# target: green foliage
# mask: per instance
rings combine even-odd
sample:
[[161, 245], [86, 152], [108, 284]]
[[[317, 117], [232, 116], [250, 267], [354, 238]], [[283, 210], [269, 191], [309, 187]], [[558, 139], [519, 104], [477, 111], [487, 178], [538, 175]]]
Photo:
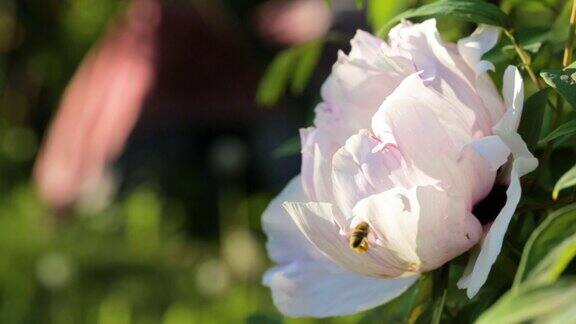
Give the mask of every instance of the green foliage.
[[257, 102], [262, 105], [272, 105], [276, 103], [283, 94], [287, 87], [290, 78], [290, 74], [293, 70], [294, 65], [298, 56], [296, 51], [293, 48], [279, 53], [267, 68], [264, 75], [261, 80], [256, 97]]
[[543, 70], [540, 74], [546, 83], [553, 88], [571, 105], [573, 109], [576, 109], [576, 68], [567, 68], [563, 70], [550, 69]]
[[294, 50], [297, 52], [296, 56], [296, 60], [292, 77], [291, 90], [293, 94], [301, 94], [305, 88], [314, 70], [322, 52], [323, 46], [323, 42], [316, 41], [296, 47]]
[[561, 138], [568, 137], [573, 135], [576, 134], [576, 120], [571, 120], [561, 125], [554, 130], [544, 138], [540, 141], [540, 144], [544, 144], [556, 139]]
[[552, 195], [555, 200], [558, 196], [560, 191], [562, 190], [576, 185], [576, 165], [573, 167], [564, 174], [557, 182], [554, 187]]
[[553, 283], [557, 280], [572, 261], [576, 255], [576, 233], [574, 233], [552, 249], [546, 257], [531, 271], [527, 279], [532, 284], [549, 284]]
[[545, 323], [555, 323], [558, 318], [569, 318], [574, 315], [574, 300], [576, 300], [576, 281], [572, 280], [562, 280], [553, 285], [547, 286], [523, 286], [517, 291], [508, 293], [491, 308], [478, 319], [477, 324], [507, 324], [524, 323], [539, 320]]
[[289, 139], [275, 149], [272, 153], [275, 158], [280, 158], [289, 156], [294, 155], [300, 152], [301, 146], [299, 137], [294, 137]]
[[523, 110], [523, 116], [519, 128], [519, 133], [522, 137], [531, 151], [535, 149], [539, 139], [542, 125], [541, 121], [542, 121], [547, 103], [549, 93], [549, 89], [544, 89], [535, 93], [526, 100]]
[[505, 28], [510, 27], [510, 21], [507, 15], [494, 5], [480, 0], [441, 0], [412, 9], [404, 12], [391, 19], [388, 23], [379, 33], [381, 35], [394, 25], [404, 19], [423, 17], [444, 17], [444, 16], [456, 18], [471, 22], [493, 25]]
[[[537, 266], [539, 262], [545, 259], [555, 247], [559, 245], [566, 239], [572, 236], [576, 231], [576, 204], [572, 204], [561, 209], [549, 215], [532, 234], [526, 243], [518, 269], [514, 281], [514, 287], [518, 288], [522, 282], [526, 279]], [[546, 263], [550, 269], [554, 263]]]
[[403, 9], [406, 5], [406, 1], [369, 1], [367, 7], [367, 18], [373, 31], [379, 31], [386, 23]]
[[260, 104], [266, 106], [274, 105], [278, 101], [289, 87], [294, 94], [300, 94], [305, 88], [309, 79], [313, 72], [322, 52], [323, 44], [321, 41], [315, 41], [306, 44], [300, 45], [290, 48], [278, 53], [266, 70], [260, 83], [256, 97], [256, 101]]
[[434, 324], [440, 324], [442, 319], [442, 316], [446, 299], [447, 291], [447, 289], [443, 289], [441, 295], [435, 298], [436, 304], [433, 311], [432, 315], [432, 319], [431, 323]]
[[574, 315], [574, 308], [573, 301], [576, 297], [576, 281], [572, 278], [560, 279], [561, 275], [565, 271], [576, 255], [576, 205], [570, 205], [553, 213], [535, 230], [526, 244], [514, 283], [514, 287], [480, 317], [477, 323], [522, 323], [528, 321], [539, 320], [546, 323], [552, 323], [560, 319], [569, 318]]

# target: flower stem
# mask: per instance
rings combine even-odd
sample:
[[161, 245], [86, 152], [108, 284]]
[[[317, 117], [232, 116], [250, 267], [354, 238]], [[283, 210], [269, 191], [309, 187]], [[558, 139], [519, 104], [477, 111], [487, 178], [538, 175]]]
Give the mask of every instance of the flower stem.
[[449, 278], [449, 274], [450, 264], [448, 263], [443, 266], [434, 273], [433, 290], [433, 298], [434, 298], [432, 319], [431, 324], [440, 324], [444, 307], [448, 286]]
[[544, 88], [544, 86], [538, 78], [531, 66], [531, 59], [529, 55], [520, 45], [517, 41], [513, 31], [504, 29], [504, 32], [508, 37], [511, 40], [512, 44], [529, 76], [532, 81], [536, 86], [540, 90]]
[[575, 29], [576, 29], [576, 0], [572, 2], [571, 16], [570, 17], [569, 32], [568, 37], [564, 51], [563, 62], [563, 66], [565, 67], [569, 65], [571, 63], [572, 59], [573, 45]]

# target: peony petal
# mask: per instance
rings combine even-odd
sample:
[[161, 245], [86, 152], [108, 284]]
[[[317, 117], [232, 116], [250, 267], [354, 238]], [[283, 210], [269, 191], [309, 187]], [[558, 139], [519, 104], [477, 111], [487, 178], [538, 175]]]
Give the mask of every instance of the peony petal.
[[471, 298], [475, 296], [486, 281], [492, 266], [496, 260], [501, 250], [504, 238], [510, 221], [514, 213], [521, 196], [521, 186], [515, 161], [510, 173], [510, 184], [506, 192], [507, 196], [507, 201], [490, 228], [487, 234], [481, 243], [479, 252], [477, 251], [471, 255], [469, 262], [462, 277], [458, 282], [458, 287], [462, 289], [466, 288], [468, 297]]
[[487, 279], [492, 266], [499, 255], [508, 226], [521, 197], [521, 189], [520, 177], [534, 170], [537, 166], [538, 162], [529, 151], [525, 143], [516, 131], [521, 117], [523, 100], [523, 86], [520, 74], [516, 67], [511, 66], [506, 69], [504, 79], [504, 98], [508, 108], [502, 119], [494, 128], [495, 132], [507, 146], [512, 153], [513, 157], [512, 167], [508, 176], [510, 183], [506, 192], [507, 196], [507, 201], [488, 231], [480, 246], [480, 251], [472, 255], [469, 261], [469, 265], [458, 283], [459, 288], [467, 288], [467, 295], [471, 298], [478, 292]]
[[524, 95], [524, 89], [521, 74], [515, 66], [508, 66], [504, 73], [503, 88], [503, 92], [504, 102], [507, 109], [503, 117], [498, 124], [494, 127], [497, 132], [502, 135], [507, 135], [515, 133], [519, 125], [523, 109]]
[[366, 130], [361, 130], [359, 133], [351, 137], [342, 148], [339, 149], [333, 158], [332, 165], [333, 169], [332, 174], [334, 189], [334, 196], [337, 203], [343, 213], [348, 217], [352, 217], [352, 210], [355, 204], [362, 199], [374, 194], [384, 191], [390, 188], [394, 185], [392, 172], [402, 172], [404, 167], [402, 157], [398, 150], [391, 145], [382, 149], [378, 149], [382, 142], [372, 135]]
[[482, 156], [490, 165], [491, 169], [495, 171], [500, 167], [506, 163], [510, 154], [510, 149], [503, 141], [499, 136], [493, 136], [495, 135], [481, 138], [470, 143], [468, 147], [472, 149]]
[[348, 236], [350, 230], [347, 222], [331, 204], [327, 203], [320, 203], [312, 202], [306, 203], [286, 202], [283, 205], [303, 234], [311, 242], [331, 260], [342, 267], [368, 276], [380, 276], [384, 273], [378, 259], [374, 254], [370, 253], [357, 254], [349, 247]]
[[308, 199], [302, 199], [299, 201], [320, 201], [327, 202], [332, 201], [332, 184], [330, 176], [331, 164], [331, 158], [336, 150], [336, 145], [332, 140], [329, 135], [315, 128], [311, 127], [305, 129], [301, 129], [300, 132], [302, 151], [302, 165], [301, 170], [303, 187]]
[[484, 199], [490, 192], [494, 185], [497, 170], [507, 162], [510, 155], [510, 150], [500, 137], [492, 135], [475, 140], [470, 143], [463, 149], [459, 162], [461, 168], [465, 179], [463, 179], [468, 185], [471, 190], [470, 209], [477, 203]]
[[453, 157], [457, 156], [463, 147], [474, 139], [474, 134], [479, 131], [475, 111], [468, 107], [462, 106], [429, 87], [419, 78], [418, 74], [412, 74], [404, 80], [380, 107], [372, 119], [372, 129], [379, 138], [393, 133], [397, 143], [401, 148], [402, 144], [398, 141], [400, 137], [410, 142], [410, 150], [418, 151], [421, 146], [436, 155], [443, 153]]
[[[499, 34], [499, 28], [486, 25], [480, 25], [470, 36], [462, 39], [457, 43], [457, 49], [458, 55], [473, 72], [468, 78], [475, 86], [475, 88], [483, 103], [483, 106], [490, 116], [491, 124], [494, 125], [500, 120], [505, 110], [503, 102], [487, 72], [489, 70], [494, 70], [494, 66], [490, 61], [480, 60], [484, 54], [494, 47], [498, 40]], [[464, 72], [467, 68], [462, 66], [461, 68]]]
[[372, 247], [376, 251], [393, 252], [392, 255], [400, 259], [401, 265], [397, 265], [397, 261], [382, 253], [380, 257], [385, 260], [385, 265], [389, 267], [393, 265], [401, 268], [405, 273], [427, 271], [435, 269], [474, 246], [480, 238], [482, 231], [480, 223], [468, 210], [465, 199], [450, 194], [433, 186], [420, 186], [409, 190], [396, 188], [380, 194], [372, 196], [361, 201], [354, 209], [354, 213], [359, 217], [365, 217], [369, 223], [379, 235], [380, 247]]
[[503, 91], [505, 102], [508, 108], [505, 114], [498, 124], [494, 127], [494, 131], [510, 149], [515, 160], [515, 164], [517, 172], [520, 177], [534, 170], [538, 165], [538, 161], [531, 153], [528, 149], [526, 144], [517, 132], [521, 117], [523, 108], [524, 95], [523, 90], [523, 81], [520, 73], [515, 66], [510, 66], [505, 70]]
[[[480, 195], [489, 193], [496, 172], [490, 169], [480, 156], [476, 154], [462, 154], [464, 148], [475, 139], [473, 135], [478, 130], [474, 112], [464, 106], [456, 106], [441, 94], [424, 85], [423, 81], [416, 75], [411, 75], [386, 99], [372, 120], [372, 128], [375, 134], [380, 138], [384, 136], [389, 137], [391, 132], [399, 150], [409, 166], [418, 171], [413, 171], [411, 178], [414, 184], [426, 185], [438, 182], [444, 188], [450, 188], [468, 198], [472, 204]], [[470, 178], [487, 180], [484, 182], [471, 183]]]
[[353, 61], [362, 61], [367, 64], [372, 63], [378, 58], [380, 47], [384, 42], [382, 39], [362, 30], [357, 30], [355, 35], [350, 42], [351, 46], [351, 50], [348, 56], [349, 59]]
[[[475, 89], [477, 84], [481, 84], [485, 90], [491, 90], [485, 83], [485, 78], [477, 82], [476, 77], [470, 78], [470, 67], [464, 62], [458, 51], [453, 48], [452, 44], [444, 44], [436, 27], [436, 19], [430, 19], [418, 24], [413, 24], [406, 22], [400, 24], [390, 32], [390, 38], [391, 46], [401, 48], [408, 52], [421, 78], [430, 86], [454, 104], [463, 106], [464, 110], [472, 109], [475, 114], [475, 121], [482, 136], [491, 135], [491, 129], [494, 124], [493, 114], [492, 110], [497, 109], [484, 105], [495, 103], [490, 93], [479, 92]], [[492, 93], [498, 98], [497, 91]]]
[[486, 25], [480, 25], [471, 35], [458, 41], [457, 45], [458, 51], [464, 60], [475, 72], [477, 76], [478, 76], [489, 70], [494, 70], [494, 65], [490, 62], [481, 60], [482, 56], [496, 45], [500, 32], [498, 27]]
[[407, 278], [385, 279], [363, 276], [343, 269], [328, 261], [302, 261], [270, 269], [266, 274], [264, 284], [271, 287], [274, 303], [282, 313], [292, 317], [319, 317], [340, 316], [352, 314], [378, 306], [400, 295], [417, 280], [416, 276]]
[[416, 281], [417, 277], [394, 279], [384, 279], [365, 276], [345, 270], [328, 259], [313, 245], [306, 238], [291, 218], [281, 206], [282, 202], [286, 200], [301, 200], [306, 197], [301, 187], [300, 177], [296, 177], [287, 186], [271, 203], [264, 213], [263, 220], [263, 228], [268, 237], [267, 247], [270, 257], [281, 264], [268, 270], [263, 278], [263, 283], [271, 288], [274, 303], [280, 311], [289, 316], [297, 317], [310, 316], [319, 317], [338, 316], [351, 314], [378, 306], [396, 297], [406, 290]]
[[263, 229], [267, 236], [268, 240], [266, 244], [267, 250], [269, 255], [272, 260], [278, 263], [287, 263], [302, 258], [316, 258], [322, 256], [319, 250], [308, 241], [281, 205], [285, 201], [301, 201], [307, 199], [302, 189], [301, 178], [302, 177], [298, 176], [291, 180], [282, 192], [275, 198], [271, 202], [263, 213], [262, 222]]

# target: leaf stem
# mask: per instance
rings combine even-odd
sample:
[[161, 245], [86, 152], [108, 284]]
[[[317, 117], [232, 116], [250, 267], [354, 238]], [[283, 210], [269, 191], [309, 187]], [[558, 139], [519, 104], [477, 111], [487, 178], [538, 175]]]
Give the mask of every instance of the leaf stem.
[[544, 86], [538, 78], [531, 66], [531, 60], [530, 56], [520, 45], [517, 41], [513, 31], [505, 29], [504, 32], [508, 37], [512, 43], [512, 44], [524, 66], [529, 76], [532, 81], [536, 86], [540, 90], [544, 88]]
[[563, 66], [566, 67], [571, 63], [572, 59], [573, 43], [574, 39], [574, 35], [576, 28], [576, 0], [573, 0], [572, 5], [570, 20], [568, 37], [564, 51], [563, 60]]
[[[537, 188], [539, 178], [542, 174], [544, 169], [548, 167], [549, 162], [554, 146], [554, 140], [552, 140], [547, 143], [542, 156], [541, 163], [536, 171], [533, 182], [531, 184], [529, 190], [531, 192]], [[561, 96], [557, 93], [557, 101], [555, 109], [552, 109], [553, 111], [551, 123], [551, 131], [554, 131], [557, 127], [560, 120], [563, 107], [563, 100]]]
[[440, 324], [444, 307], [448, 286], [449, 278], [449, 274], [450, 264], [448, 263], [443, 266], [434, 273], [433, 291], [434, 305], [431, 324]]

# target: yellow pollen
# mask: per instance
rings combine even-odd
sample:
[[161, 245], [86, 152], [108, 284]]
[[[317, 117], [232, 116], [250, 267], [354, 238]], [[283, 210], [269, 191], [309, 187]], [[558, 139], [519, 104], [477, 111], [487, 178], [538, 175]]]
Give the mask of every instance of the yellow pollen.
[[419, 268], [419, 264], [418, 264], [414, 262], [407, 262], [405, 265], [405, 267], [406, 271], [411, 272], [417, 272]]

